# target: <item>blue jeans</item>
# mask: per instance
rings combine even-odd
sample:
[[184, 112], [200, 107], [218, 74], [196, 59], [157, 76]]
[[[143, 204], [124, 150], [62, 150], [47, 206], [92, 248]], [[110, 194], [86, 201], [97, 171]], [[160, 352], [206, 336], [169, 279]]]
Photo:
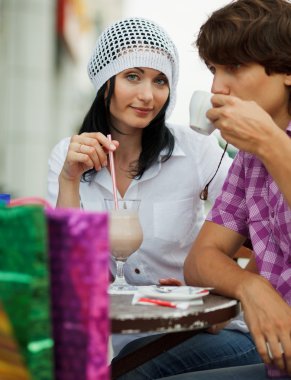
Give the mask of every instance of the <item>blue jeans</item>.
[[[256, 364], [254, 365], [248, 365], [240, 367], [222, 368], [199, 372], [183, 374], [181, 375], [167, 377], [159, 380], [222, 380], [267, 380], [271, 379], [266, 375], [266, 372], [264, 364]], [[290, 377], [278, 377], [274, 380], [290, 379]]]
[[[235, 330], [229, 330], [225, 329], [216, 334], [211, 334], [206, 332], [202, 332], [196, 335], [145, 363], [134, 370], [125, 374], [118, 379], [121, 380], [142, 380], [146, 379], [151, 380], [191, 372], [201, 371], [210, 369], [259, 363], [263, 362], [262, 361], [256, 350], [254, 343], [249, 333], [245, 333]], [[132, 351], [157, 338], [159, 335], [138, 339], [128, 344], [113, 361]]]

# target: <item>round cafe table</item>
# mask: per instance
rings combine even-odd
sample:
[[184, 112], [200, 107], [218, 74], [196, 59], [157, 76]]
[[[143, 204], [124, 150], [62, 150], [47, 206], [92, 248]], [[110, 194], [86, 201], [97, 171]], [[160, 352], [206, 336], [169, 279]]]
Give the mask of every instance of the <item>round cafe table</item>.
[[194, 334], [208, 328], [213, 325], [233, 318], [239, 313], [240, 309], [238, 301], [221, 296], [210, 294], [203, 298], [204, 304], [192, 306], [185, 310], [160, 306], [144, 305], [131, 305], [132, 295], [110, 295], [111, 307], [110, 311], [111, 327], [112, 334], [117, 333], [125, 334], [147, 332], [161, 333], [162, 335], [149, 344], [138, 349], [119, 359], [114, 361], [111, 368], [112, 374], [112, 379], [116, 379], [123, 374], [139, 366], [153, 357], [191, 337]]

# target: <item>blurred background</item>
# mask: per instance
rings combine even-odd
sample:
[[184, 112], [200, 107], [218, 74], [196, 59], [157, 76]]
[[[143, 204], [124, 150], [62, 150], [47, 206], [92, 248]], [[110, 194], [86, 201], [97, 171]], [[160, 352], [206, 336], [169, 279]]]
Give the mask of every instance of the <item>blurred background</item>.
[[180, 55], [180, 74], [176, 107], [170, 120], [188, 126], [189, 122], [189, 103], [192, 92], [197, 89], [210, 91], [211, 75], [199, 59], [195, 49], [192, 45], [201, 24], [212, 11], [231, 1], [228, 0], [206, 0], [202, 1], [188, 0], [25, 0], [0, 0], [0, 183], [0, 193], [6, 192], [11, 193], [13, 197], [32, 196], [46, 197], [47, 160], [52, 147], [62, 138], [76, 133], [95, 96], [92, 86], [87, 76], [87, 63], [97, 38], [105, 27], [118, 19], [130, 16], [142, 16], [156, 21], [166, 29], [176, 44]]

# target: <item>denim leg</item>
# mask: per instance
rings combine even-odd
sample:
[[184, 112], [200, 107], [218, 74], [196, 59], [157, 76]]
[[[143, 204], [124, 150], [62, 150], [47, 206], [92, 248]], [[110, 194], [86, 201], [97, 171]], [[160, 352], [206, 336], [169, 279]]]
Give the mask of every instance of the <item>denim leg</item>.
[[[250, 334], [241, 332], [234, 330], [222, 330], [217, 334], [210, 334], [205, 332], [195, 335], [191, 338], [156, 357], [130, 372], [120, 377], [119, 380], [142, 380], [146, 379], [151, 380], [173, 375], [185, 373], [225, 367], [237, 366], [249, 364], [261, 363], [261, 360], [257, 352]], [[143, 345], [150, 339], [156, 339], [150, 336], [150, 338], [144, 338], [131, 342], [121, 353], [120, 357], [125, 353]]]
[[[264, 364], [255, 364], [253, 365], [248, 365], [240, 367], [223, 368], [189, 373], [173, 376], [168, 377], [159, 379], [160, 380], [247, 380], [267, 380], [271, 379], [267, 376], [266, 371]], [[287, 379], [286, 377], [282, 378], [276, 378], [276, 380], [280, 380]]]

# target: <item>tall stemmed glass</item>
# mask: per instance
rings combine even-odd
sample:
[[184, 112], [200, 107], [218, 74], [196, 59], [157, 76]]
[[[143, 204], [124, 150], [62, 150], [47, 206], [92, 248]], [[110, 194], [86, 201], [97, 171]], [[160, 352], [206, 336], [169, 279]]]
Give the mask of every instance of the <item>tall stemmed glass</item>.
[[143, 240], [143, 233], [138, 214], [139, 204], [140, 206], [140, 200], [134, 199], [126, 199], [118, 200], [118, 209], [116, 209], [116, 205], [114, 199], [105, 199], [105, 205], [110, 214], [110, 228], [109, 233], [111, 253], [116, 262], [117, 269], [115, 281], [109, 286], [109, 293], [113, 294], [116, 293], [130, 293], [137, 289], [137, 288], [127, 283], [124, 276], [123, 268], [127, 258], [139, 248]]

